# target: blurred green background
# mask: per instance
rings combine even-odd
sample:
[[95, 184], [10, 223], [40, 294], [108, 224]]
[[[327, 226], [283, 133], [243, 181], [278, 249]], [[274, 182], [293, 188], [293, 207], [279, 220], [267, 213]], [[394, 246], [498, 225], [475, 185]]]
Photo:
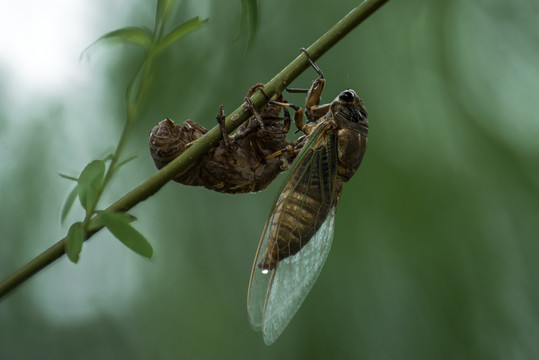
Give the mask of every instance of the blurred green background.
[[[330, 101], [344, 88], [354, 88], [368, 107], [370, 124], [369, 145], [362, 167], [344, 189], [336, 221], [334, 245], [318, 281], [295, 318], [275, 344], [266, 348], [260, 335], [249, 328], [246, 311], [246, 293], [252, 262], [263, 226], [283, 176], [262, 193], [232, 196], [171, 183], [131, 212], [139, 219], [133, 225], [150, 239], [156, 253], [150, 262], [133, 253], [104, 231], [85, 244], [79, 265], [62, 258], [0, 301], [0, 359], [328, 359], [539, 359], [539, 117], [536, 110], [539, 91], [539, 5], [536, 1], [468, 0], [390, 1], [317, 62], [328, 80], [323, 100]], [[87, 45], [108, 31], [131, 25], [153, 27], [155, 3], [142, 1], [94, 1], [76, 18], [54, 16], [64, 10], [63, 3], [53, 2], [36, 14], [32, 5], [13, 23], [23, 28], [40, 19], [39, 25], [16, 45], [32, 54], [26, 59], [63, 86], [40, 85], [38, 76], [28, 79], [33, 91], [19, 83], [5, 61], [15, 53], [3, 50], [0, 72], [0, 279], [5, 277], [65, 235], [69, 223], [84, 216], [79, 209], [71, 212], [65, 225], [60, 225], [60, 209], [73, 185], [56, 174], [60, 172], [77, 176], [84, 165], [115, 145], [124, 121], [124, 90], [141, 59], [141, 51], [128, 46], [99, 49], [79, 62], [78, 56]], [[314, 3], [310, 1], [260, 1], [259, 31], [249, 52], [245, 32], [235, 42], [241, 13], [241, 1], [189, 1], [180, 2], [176, 24], [194, 16], [209, 17], [209, 25], [179, 42], [161, 57], [152, 94], [125, 151], [139, 156], [115, 177], [101, 204], [106, 206], [155, 172], [148, 150], [148, 132], [166, 116], [178, 121], [189, 118], [213, 128], [219, 104], [229, 112], [237, 107], [251, 84], [267, 81], [357, 4], [352, 1]], [[75, 71], [59, 73], [41, 60], [56, 49], [42, 46], [37, 38], [62, 23], [57, 41], [70, 40], [63, 62]], [[316, 75], [308, 69], [292, 86], [308, 87]], [[3, 37], [15, 37], [18, 28], [2, 23]], [[301, 105], [304, 96], [292, 94], [286, 99]]]

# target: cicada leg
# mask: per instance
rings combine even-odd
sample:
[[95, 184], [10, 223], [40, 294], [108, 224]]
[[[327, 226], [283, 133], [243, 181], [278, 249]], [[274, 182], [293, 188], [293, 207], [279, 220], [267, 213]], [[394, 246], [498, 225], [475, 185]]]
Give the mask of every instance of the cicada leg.
[[249, 97], [245, 97], [245, 101], [248, 105], [249, 109], [253, 115], [257, 122], [260, 128], [265, 128], [264, 123], [260, 114], [255, 108], [253, 103], [252, 102]]
[[274, 101], [272, 100], [267, 103], [270, 104], [280, 106], [284, 108], [290, 108], [294, 109], [294, 122], [298, 130], [300, 130], [306, 134], [308, 133], [304, 131], [308, 131], [303, 123], [303, 112], [302, 108], [294, 104], [282, 102]]
[[[290, 154], [294, 155], [294, 158], [300, 151], [300, 149], [296, 149], [291, 145], [287, 145], [285, 148], [278, 151], [272, 154], [266, 156], [265, 159], [268, 160], [272, 158], [280, 156], [284, 153], [287, 152]], [[287, 134], [289, 130], [291, 125], [291, 119], [290, 114], [287, 108], [283, 106], [284, 118], [284, 126], [283, 131]], [[272, 101], [268, 102], [271, 103]]]
[[[305, 48], [301, 48], [301, 51], [306, 55], [308, 63], [309, 63], [317, 73], [319, 75], [317, 80], [314, 81], [316, 82], [311, 87], [311, 89], [293, 88], [286, 88], [287, 91], [291, 93], [308, 93], [309, 91], [313, 92], [313, 87], [314, 87], [316, 91], [314, 92], [318, 94], [318, 99], [316, 100], [319, 100], [322, 89], [318, 90], [318, 86], [314, 86], [319, 84], [315, 81], [322, 80], [320, 84], [323, 87], [324, 83], [325, 83], [324, 76], [322, 71], [314, 62]], [[307, 103], [306, 106], [309, 106], [316, 105], [315, 103], [311, 104]]]
[[257, 90], [261, 91], [261, 92], [268, 101], [270, 99], [269, 98], [264, 90], [264, 84], [262, 83], [258, 83], [254, 85], [249, 89], [247, 94], [244, 99], [247, 104], [249, 109], [255, 118], [258, 123], [260, 128], [264, 128], [264, 123], [260, 114], [255, 108], [250, 98], [254, 93]]
[[320, 104], [321, 95], [325, 84], [325, 80], [322, 71], [314, 62], [311, 58], [306, 49], [302, 48], [301, 50], [306, 56], [309, 63], [317, 73], [318, 77], [313, 83], [309, 89], [291, 88], [286, 88], [287, 91], [291, 93], [307, 93], [305, 108], [305, 112], [308, 122], [315, 122], [326, 114], [329, 110], [329, 104], [321, 105]]
[[268, 98], [268, 97], [264, 90], [264, 84], [262, 83], [258, 83], [249, 88], [247, 95], [245, 96], [249, 98], [254, 94], [254, 93], [256, 90], [260, 90], [266, 98], [267, 100]]
[[296, 155], [301, 151], [301, 149], [297, 149], [293, 146], [292, 145], [288, 145], [283, 149], [266, 156], [265, 159], [266, 160], [267, 160], [283, 155], [284, 153], [288, 153]]
[[287, 134], [289, 130], [291, 125], [291, 119], [290, 114], [287, 108], [283, 108], [284, 116], [283, 121], [284, 119], [284, 126], [283, 131]]
[[223, 105], [220, 105], [218, 114], [216, 117], [216, 119], [219, 125], [223, 140], [226, 147], [230, 146], [230, 141], [227, 130], [226, 131], [225, 121], [226, 117], [224, 114]]
[[[208, 131], [206, 128], [194, 121], [188, 119], [183, 122], [183, 127], [187, 129], [191, 133], [195, 133], [195, 135], [198, 131], [201, 135], [199, 136], [201, 136], [207, 133]], [[192, 145], [197, 139], [198, 141], [198, 136], [196, 139], [192, 141], [185, 144], [185, 149], [186, 149]], [[171, 120], [167, 118], [167, 120], [169, 120], [170, 121]]]
[[[261, 91], [265, 98], [269, 101], [269, 98], [264, 90], [264, 84], [260, 83], [257, 83], [250, 88], [245, 98], [244, 99], [247, 105], [249, 110], [252, 114], [256, 121], [251, 123], [244, 129], [238, 131], [234, 136], [234, 141], [237, 142], [241, 140], [247, 136], [257, 131], [261, 128], [265, 128], [264, 121], [260, 112], [256, 110], [250, 98], [256, 90]], [[290, 127], [286, 128], [286, 119], [285, 124], [286, 132]]]

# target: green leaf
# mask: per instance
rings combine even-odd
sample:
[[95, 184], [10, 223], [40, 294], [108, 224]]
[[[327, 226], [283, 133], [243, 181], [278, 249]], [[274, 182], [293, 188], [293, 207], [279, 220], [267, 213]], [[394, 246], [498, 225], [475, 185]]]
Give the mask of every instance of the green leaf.
[[97, 192], [93, 187], [86, 185], [82, 186], [81, 184], [81, 186], [77, 186], [77, 192], [79, 200], [81, 205], [85, 210], [86, 211], [90, 211], [92, 206], [96, 203], [97, 197]]
[[161, 40], [158, 43], [156, 47], [156, 52], [162, 51], [183, 37], [204, 25], [208, 22], [208, 19], [200, 20], [199, 16], [189, 20], [188, 20], [174, 29], [169, 33]]
[[66, 179], [74, 181], [78, 182], [78, 178], [68, 175], [60, 173], [58, 175], [63, 178]]
[[105, 172], [105, 162], [102, 160], [94, 160], [85, 167], [79, 176], [77, 190], [78, 196], [81, 204], [86, 211], [87, 211], [96, 204], [98, 191], [102, 185]]
[[101, 211], [98, 213], [104, 224], [114, 236], [126, 246], [143, 257], [151, 258], [153, 254], [153, 250], [151, 245], [144, 236], [135, 229], [128, 223], [132, 221], [131, 215], [121, 212]]
[[[98, 230], [106, 226], [106, 225], [101, 215], [102, 211], [98, 211], [98, 216], [95, 217], [89, 222], [88, 227], [88, 231], [90, 232]], [[127, 216], [126, 217], [123, 221], [130, 223], [136, 220], [137, 220], [136, 217], [130, 214], [124, 213], [117, 213], [120, 214], [124, 214]]]
[[247, 25], [247, 13], [248, 15], [247, 1], [243, 0], [241, 1], [242, 9], [241, 14], [241, 18], [239, 23], [238, 32], [236, 36], [236, 41]]
[[155, 22], [156, 26], [156, 29], [163, 28], [168, 19], [170, 18], [173, 12], [173, 9], [176, 4], [176, 0], [158, 0], [157, 5]]
[[257, 0], [242, 0], [242, 2], [246, 2], [247, 3], [248, 19], [248, 24], [249, 38], [252, 40], [255, 36], [258, 29], [258, 9]]
[[81, 185], [100, 185], [103, 179], [105, 171], [105, 162], [102, 160], [95, 160], [86, 165], [86, 166], [81, 173], [77, 182]]
[[113, 45], [120, 44], [128, 44], [126, 43], [134, 44], [141, 47], [145, 50], [150, 48], [152, 41], [152, 35], [150, 29], [139, 27], [127, 27], [112, 31], [102, 36], [86, 48], [81, 54], [81, 59], [85, 54], [89, 56], [90, 50], [98, 45], [105, 44]]
[[72, 190], [68, 196], [66, 200], [62, 209], [61, 216], [61, 223], [63, 223], [76, 198], [78, 193], [78, 185], [76, 185]]
[[136, 118], [137, 113], [136, 109], [140, 109], [141, 104], [145, 103], [145, 99], [143, 97], [145, 93], [143, 90], [149, 87], [150, 80], [153, 76], [154, 69], [152, 65], [154, 61], [153, 51], [148, 54], [140, 65], [135, 75], [128, 84], [126, 91], [127, 119], [128, 123], [132, 121]]
[[258, 9], [257, 0], [242, 0], [242, 11], [239, 29], [238, 30], [238, 37], [247, 27], [248, 37], [248, 47], [250, 48], [254, 41], [256, 33], [258, 29]]
[[82, 249], [82, 245], [85, 239], [86, 235], [82, 223], [78, 222], [73, 224], [72, 224], [68, 232], [65, 243], [65, 251], [68, 257], [72, 262], [77, 263], [79, 260], [79, 256]]

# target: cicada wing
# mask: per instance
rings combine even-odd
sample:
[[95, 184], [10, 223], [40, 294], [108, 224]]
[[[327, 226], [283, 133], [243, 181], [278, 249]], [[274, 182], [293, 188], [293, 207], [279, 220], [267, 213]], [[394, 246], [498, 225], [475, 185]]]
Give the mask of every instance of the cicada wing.
[[262, 330], [264, 341], [267, 345], [271, 344], [279, 337], [300, 307], [316, 281], [318, 277], [329, 252], [332, 242], [334, 231], [334, 223], [336, 208], [333, 207], [320, 228], [306, 245], [295, 255], [280, 261], [278, 267], [272, 272], [266, 300], [264, 307], [262, 322]]
[[258, 246], [251, 273], [248, 291], [247, 307], [250, 323], [252, 328], [257, 331], [261, 331], [266, 300], [270, 289], [270, 284], [274, 276], [275, 270], [264, 272], [260, 270], [257, 266], [263, 253], [267, 246], [269, 238], [273, 235], [270, 229], [275, 222], [276, 215], [275, 210], [276, 204], [281, 198], [283, 190], [294, 177], [295, 173], [299, 172], [300, 166], [306, 158], [306, 155], [312, 147], [315, 142], [318, 141], [323, 132], [323, 127], [319, 127], [314, 133], [310, 140], [305, 144], [289, 172], [287, 177], [278, 193], [269, 216], [267, 220]]
[[268, 225], [272, 223], [274, 214], [272, 214], [266, 223], [261, 240], [259, 244], [252, 268], [248, 293], [247, 309], [250, 323], [252, 328], [257, 331], [261, 331], [264, 311], [267, 294], [269, 289], [269, 285], [274, 275], [274, 270], [264, 274], [257, 266], [260, 254], [266, 246], [270, 233], [267, 231]]
[[[323, 143], [326, 128], [325, 124], [321, 124], [311, 135], [309, 140], [297, 158], [274, 204], [271, 214], [266, 223], [253, 265], [248, 294], [248, 310], [251, 326], [256, 330], [262, 330], [266, 344], [272, 344], [284, 329], [299, 308], [315, 281], [327, 256], [332, 241], [335, 210], [335, 204], [328, 198], [328, 189], [334, 189], [336, 173], [333, 166], [331, 171], [325, 172], [321, 175], [320, 169], [312, 165], [322, 160], [322, 154], [329, 152], [335, 153], [334, 142], [331, 147]], [[322, 198], [326, 199], [323, 205], [327, 209], [324, 215], [325, 219], [317, 216], [316, 221], [320, 226], [310, 239], [302, 239], [305, 244], [298, 253], [280, 261], [275, 269], [268, 271], [259, 269], [258, 264], [268, 244], [272, 242], [278, 228], [284, 223], [282, 214], [276, 211], [277, 204], [282, 205], [289, 201], [287, 194], [291, 188], [298, 190], [301, 186], [306, 195], [311, 191], [319, 191], [323, 192]], [[313, 177], [317, 178], [320, 182], [318, 187], [311, 186]], [[295, 219], [294, 214], [287, 214]]]

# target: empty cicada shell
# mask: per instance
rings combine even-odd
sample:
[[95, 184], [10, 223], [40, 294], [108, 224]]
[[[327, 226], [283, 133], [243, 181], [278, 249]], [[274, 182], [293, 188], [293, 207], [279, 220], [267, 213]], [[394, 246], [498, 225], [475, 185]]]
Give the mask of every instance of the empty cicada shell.
[[[186, 171], [176, 176], [174, 180], [186, 185], [203, 186], [208, 189], [224, 193], [238, 193], [257, 192], [267, 187], [277, 176], [281, 171], [286, 170], [301, 148], [302, 141], [288, 141], [286, 136], [290, 126], [290, 117], [287, 110], [280, 105], [268, 104], [243, 124], [233, 136], [223, 134], [224, 138], [206, 154], [200, 158]], [[186, 120], [182, 126], [176, 124], [168, 118], [155, 125], [150, 134], [150, 149], [153, 160], [159, 170], [183, 152], [188, 147], [190, 143], [207, 133], [207, 129], [194, 121]], [[224, 115], [221, 107], [217, 120], [222, 124]], [[256, 86], [251, 89], [250, 93], [260, 86]], [[251, 112], [255, 111], [251, 105]], [[285, 116], [280, 116], [283, 111]]]

